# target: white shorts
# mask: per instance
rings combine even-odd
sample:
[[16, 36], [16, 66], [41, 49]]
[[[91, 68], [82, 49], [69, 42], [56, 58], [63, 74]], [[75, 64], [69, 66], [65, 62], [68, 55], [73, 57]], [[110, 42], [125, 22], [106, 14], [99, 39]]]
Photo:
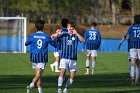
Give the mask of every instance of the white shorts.
[[87, 50], [86, 55], [88, 56], [92, 55], [91, 56], [97, 57], [98, 53], [97, 50]]
[[131, 59], [130, 54], [130, 52], [128, 52], [128, 59]]
[[58, 57], [59, 56], [59, 52], [55, 52], [53, 53], [55, 57]]
[[59, 68], [63, 68], [69, 70], [70, 72], [73, 71], [77, 71], [77, 61], [75, 60], [66, 59], [62, 59], [60, 60], [60, 64]]
[[35, 69], [39, 69], [37, 68], [44, 69], [45, 69], [46, 63], [32, 63], [32, 68]]
[[140, 49], [130, 49], [130, 56], [131, 58], [140, 59]]

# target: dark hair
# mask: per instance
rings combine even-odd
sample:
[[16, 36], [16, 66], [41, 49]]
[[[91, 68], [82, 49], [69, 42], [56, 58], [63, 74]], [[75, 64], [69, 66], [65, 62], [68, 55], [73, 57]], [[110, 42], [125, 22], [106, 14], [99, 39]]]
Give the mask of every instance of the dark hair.
[[92, 26], [96, 27], [97, 25], [97, 23], [96, 22], [92, 22], [91, 25]]
[[38, 31], [39, 30], [43, 30], [45, 22], [44, 20], [37, 20], [35, 23], [35, 25]]
[[62, 27], [67, 28], [67, 23], [68, 25], [69, 21], [67, 18], [63, 18], [61, 22]]
[[134, 23], [136, 24], [140, 24], [140, 15], [135, 15], [134, 18]]
[[76, 24], [72, 21], [68, 23], [70, 24], [70, 26], [74, 28], [76, 27]]

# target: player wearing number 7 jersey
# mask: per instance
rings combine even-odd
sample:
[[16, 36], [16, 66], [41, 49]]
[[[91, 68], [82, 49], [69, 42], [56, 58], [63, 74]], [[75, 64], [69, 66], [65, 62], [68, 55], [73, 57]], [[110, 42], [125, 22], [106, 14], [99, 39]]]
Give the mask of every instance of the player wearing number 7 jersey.
[[91, 24], [91, 28], [87, 30], [86, 31], [84, 35], [85, 43], [84, 42], [82, 51], [86, 52], [86, 71], [85, 75], [88, 75], [89, 73], [90, 56], [92, 57], [92, 75], [93, 75], [95, 70], [96, 64], [97, 50], [99, 49], [101, 41], [101, 36], [99, 30], [96, 29], [97, 24], [94, 22]]
[[38, 88], [38, 92], [40, 93], [44, 93], [42, 92], [42, 88], [41, 77], [43, 72], [45, 68], [45, 66], [48, 61], [48, 44], [50, 44], [54, 46], [55, 47], [56, 47], [56, 43], [52, 40], [50, 36], [46, 34], [42, 31], [44, 27], [45, 21], [41, 20], [38, 20], [35, 24], [36, 27], [38, 31], [34, 33], [31, 34], [25, 44], [25, 46], [30, 45], [30, 59], [32, 62], [32, 68], [35, 69], [35, 75], [33, 79], [32, 80], [32, 81], [28, 87], [27, 85], [27, 93], [30, 93], [31, 90], [36, 84]]

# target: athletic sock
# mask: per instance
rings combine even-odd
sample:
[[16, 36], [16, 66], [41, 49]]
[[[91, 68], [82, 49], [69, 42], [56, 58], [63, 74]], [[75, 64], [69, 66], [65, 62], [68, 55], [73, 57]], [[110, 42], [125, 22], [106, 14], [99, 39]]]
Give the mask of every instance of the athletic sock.
[[39, 93], [43, 93], [41, 86], [40, 88], [39, 86], [38, 91]]
[[131, 73], [130, 75], [131, 71], [131, 63], [129, 61], [128, 68], [130, 76], [131, 78]]
[[63, 77], [59, 77], [58, 80], [58, 89], [62, 89], [63, 79]]
[[89, 60], [86, 60], [86, 73], [89, 73]]
[[92, 73], [94, 73], [96, 66], [96, 61], [92, 61]]
[[131, 65], [131, 70], [130, 75], [133, 80], [134, 78], [134, 77], [135, 69], [134, 71], [135, 66], [133, 65]]
[[55, 70], [59, 70], [58, 64], [59, 64], [56, 60], [55, 62]]
[[34, 83], [30, 83], [30, 89], [34, 88], [35, 84]]
[[69, 85], [72, 85], [73, 81], [71, 78], [68, 78], [65, 88], [67, 89], [71, 86]]
[[135, 79], [136, 83], [138, 83], [139, 75], [139, 69], [136, 65], [136, 81]]

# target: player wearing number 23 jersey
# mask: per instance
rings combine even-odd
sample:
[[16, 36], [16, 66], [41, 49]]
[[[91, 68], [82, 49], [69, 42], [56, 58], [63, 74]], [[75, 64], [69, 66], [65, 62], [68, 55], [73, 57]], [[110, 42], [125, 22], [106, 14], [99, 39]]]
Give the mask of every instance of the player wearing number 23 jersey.
[[97, 29], [93, 28], [86, 30], [85, 34], [84, 35], [85, 42], [83, 48], [85, 47], [86, 44], [86, 49], [89, 50], [98, 50], [99, 46], [100, 48], [101, 38], [100, 33]]
[[56, 47], [56, 43], [52, 40], [50, 36], [41, 31], [38, 31], [38, 32], [31, 34], [25, 44], [27, 46], [28, 45], [32, 45], [30, 47], [30, 51], [31, 55], [30, 56], [30, 60], [34, 63], [46, 63], [48, 60], [48, 44], [50, 44], [54, 46], [55, 47]]
[[85, 44], [84, 42], [82, 51], [86, 52], [86, 71], [85, 75], [88, 75], [89, 73], [90, 55], [92, 58], [92, 76], [94, 74], [96, 63], [96, 58], [98, 53], [97, 52], [98, 48], [99, 49], [101, 41], [101, 36], [99, 30], [96, 29], [97, 24], [94, 22], [92, 22], [91, 27], [90, 29], [86, 30], [85, 35], [84, 33]]

